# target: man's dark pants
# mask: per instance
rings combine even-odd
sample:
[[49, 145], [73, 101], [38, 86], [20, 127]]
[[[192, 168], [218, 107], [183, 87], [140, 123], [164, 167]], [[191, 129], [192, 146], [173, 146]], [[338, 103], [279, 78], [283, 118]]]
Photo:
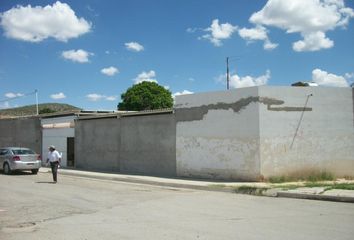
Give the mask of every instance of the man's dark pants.
[[57, 173], [59, 162], [50, 162], [52, 174], [53, 176], [53, 181], [56, 182], [57, 182]]

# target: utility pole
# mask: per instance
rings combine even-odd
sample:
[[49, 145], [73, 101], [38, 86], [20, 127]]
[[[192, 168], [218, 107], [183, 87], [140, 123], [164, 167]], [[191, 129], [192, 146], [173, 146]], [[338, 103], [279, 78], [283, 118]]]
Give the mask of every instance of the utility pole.
[[229, 90], [229, 57], [226, 57], [227, 72], [227, 77], [226, 75], [227, 81], [227, 90]]
[[36, 98], [36, 111], [38, 117], [39, 114], [38, 101], [38, 91], [36, 88], [35, 92]]

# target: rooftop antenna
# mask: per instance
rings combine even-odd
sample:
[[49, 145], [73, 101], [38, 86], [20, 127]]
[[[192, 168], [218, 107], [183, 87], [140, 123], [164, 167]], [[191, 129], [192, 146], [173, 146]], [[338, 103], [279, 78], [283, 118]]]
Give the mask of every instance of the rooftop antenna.
[[227, 77], [226, 75], [227, 81], [227, 90], [229, 90], [229, 57], [226, 57], [227, 72]]

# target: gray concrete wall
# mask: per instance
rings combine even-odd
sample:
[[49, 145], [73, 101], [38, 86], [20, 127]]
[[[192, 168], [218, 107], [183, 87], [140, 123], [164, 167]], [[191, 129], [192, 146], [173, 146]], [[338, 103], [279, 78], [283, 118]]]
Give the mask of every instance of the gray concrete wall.
[[158, 115], [154, 115], [134, 116], [121, 118], [121, 137], [120, 160], [120, 171], [126, 173], [137, 173], [162, 176], [176, 176], [176, 128], [174, 114], [160, 114]]
[[269, 98], [279, 102], [279, 104], [260, 104], [260, 142], [261, 172], [265, 177], [289, 175], [299, 176], [310, 174], [313, 172], [325, 171], [330, 172], [340, 177], [347, 176], [354, 176], [354, 148], [353, 89], [349, 88], [311, 87], [265, 87], [259, 87], [259, 96], [262, 98]]
[[239, 180], [257, 180], [260, 175], [259, 152], [259, 108], [258, 87], [248, 88], [226, 91], [177, 96], [175, 105], [176, 123], [176, 149], [177, 175], [185, 177], [196, 177], [216, 179]]
[[17, 118], [15, 119], [0, 119], [0, 147], [17, 146], [27, 147], [32, 149], [40, 154], [41, 152], [41, 129], [40, 120], [37, 118]]
[[119, 171], [120, 167], [120, 131], [121, 127], [120, 120], [115, 118], [107, 118], [103, 119], [81, 120], [75, 120], [75, 167], [88, 170], [111, 171]]

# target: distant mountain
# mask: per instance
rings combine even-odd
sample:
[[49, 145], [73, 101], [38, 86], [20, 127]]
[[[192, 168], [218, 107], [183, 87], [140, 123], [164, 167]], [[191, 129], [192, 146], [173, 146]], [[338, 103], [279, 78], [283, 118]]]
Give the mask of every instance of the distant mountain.
[[[28, 116], [32, 115], [36, 115], [36, 105], [28, 105], [21, 107], [4, 109], [0, 110], [0, 118], [7, 117]], [[76, 111], [81, 109], [68, 104], [52, 103], [45, 103], [43, 104], [39, 104], [38, 106], [40, 115], [41, 113], [43, 114], [59, 112]]]

